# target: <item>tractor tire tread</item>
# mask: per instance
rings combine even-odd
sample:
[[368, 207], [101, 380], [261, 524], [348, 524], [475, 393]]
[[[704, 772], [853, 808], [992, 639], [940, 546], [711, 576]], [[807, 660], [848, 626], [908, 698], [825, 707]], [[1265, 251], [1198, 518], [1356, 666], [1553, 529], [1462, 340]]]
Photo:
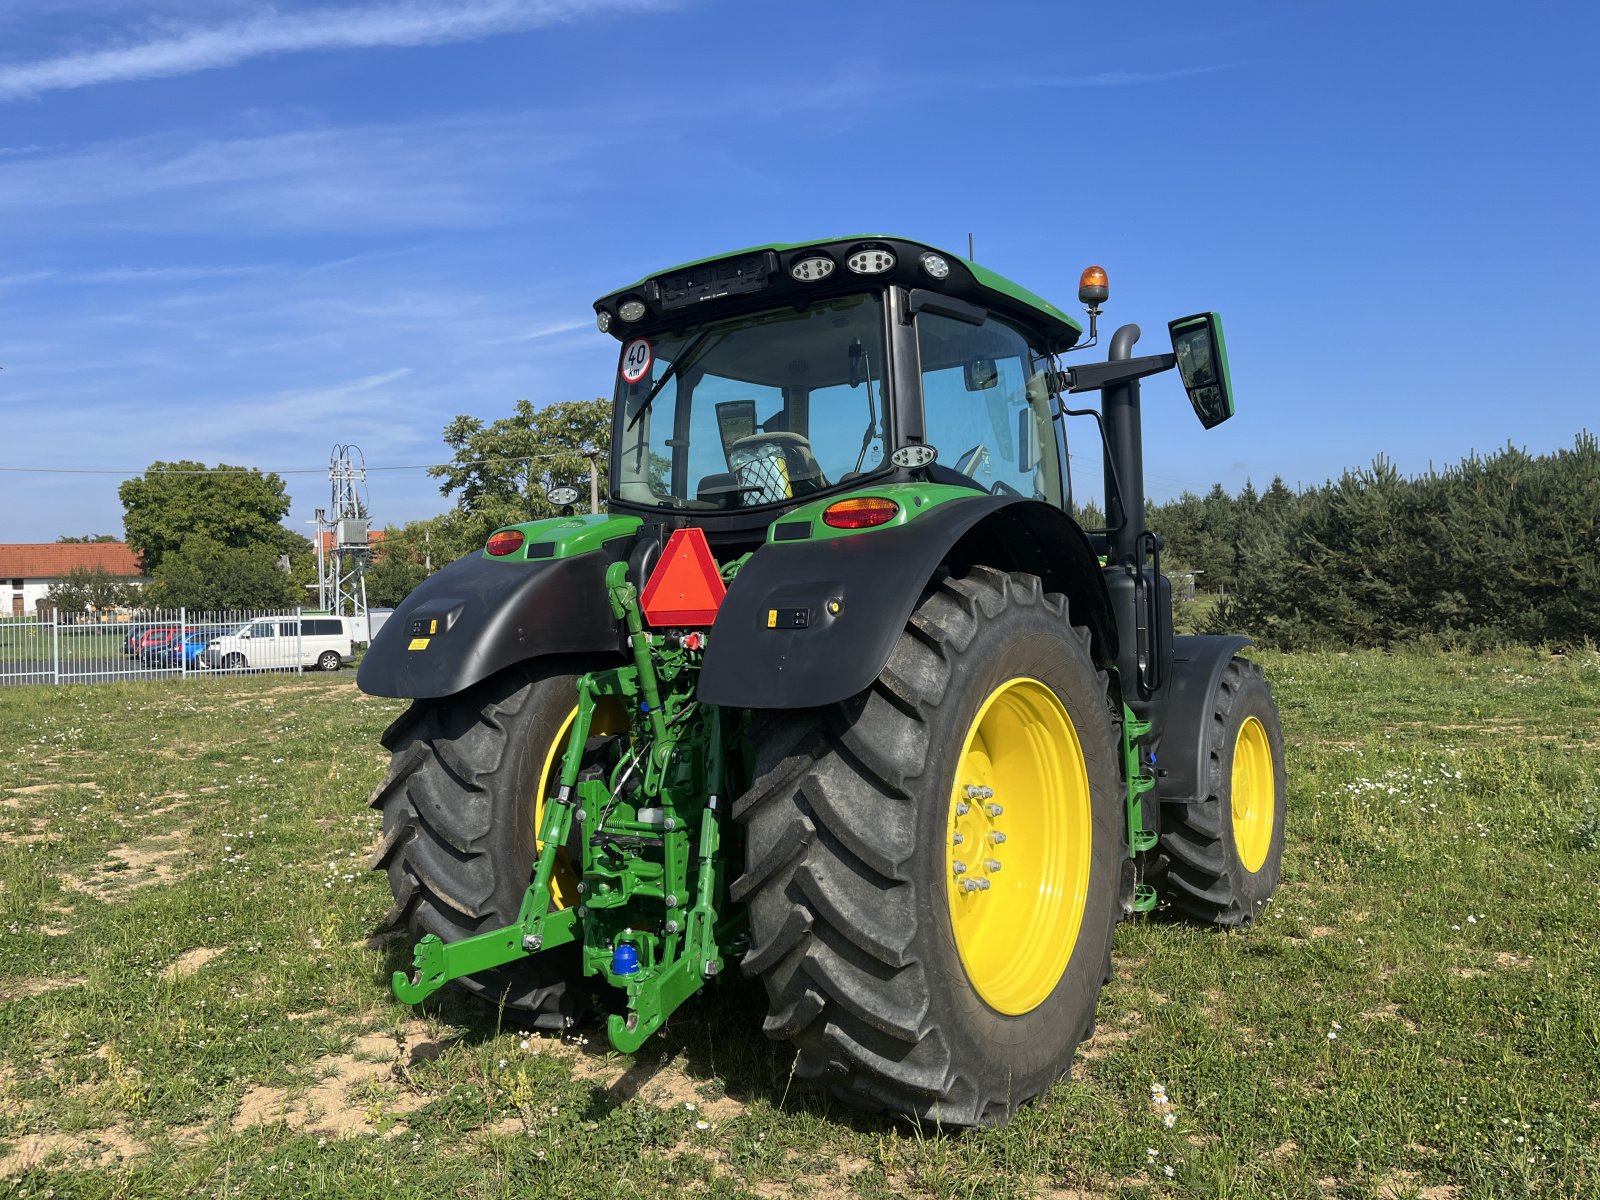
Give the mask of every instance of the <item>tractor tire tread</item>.
[[[1162, 813], [1163, 829], [1159, 850], [1165, 880], [1164, 895], [1176, 909], [1195, 920], [1223, 928], [1248, 928], [1266, 901], [1251, 902], [1242, 865], [1231, 851], [1231, 812], [1228, 799], [1231, 782], [1224, 774], [1226, 732], [1235, 709], [1250, 690], [1262, 691], [1270, 705], [1272, 691], [1261, 666], [1247, 659], [1235, 656], [1223, 672], [1211, 714], [1204, 772], [1206, 795], [1197, 803], [1165, 806]], [[1273, 856], [1264, 869], [1271, 868], [1269, 895], [1277, 880], [1277, 860]]]
[[764, 1031], [798, 1046], [794, 1077], [813, 1082], [856, 1108], [887, 1109], [946, 1124], [981, 1124], [1000, 1120], [1021, 1097], [983, 1093], [955, 1064], [949, 1043], [930, 1014], [926, 967], [910, 955], [919, 920], [909, 861], [915, 849], [918, 788], [930, 754], [930, 719], [950, 697], [959, 659], [977, 636], [982, 622], [1010, 606], [1047, 608], [1087, 655], [1089, 633], [1068, 621], [1064, 597], [1045, 593], [1038, 578], [979, 566], [960, 577], [944, 575], [932, 581], [878, 678], [864, 693], [829, 709], [794, 714], [774, 724], [758, 745], [756, 779], [732, 811], [745, 828], [748, 870], [733, 884], [732, 895], [749, 904], [753, 942], [741, 965], [747, 974], [763, 977], [771, 1004]]

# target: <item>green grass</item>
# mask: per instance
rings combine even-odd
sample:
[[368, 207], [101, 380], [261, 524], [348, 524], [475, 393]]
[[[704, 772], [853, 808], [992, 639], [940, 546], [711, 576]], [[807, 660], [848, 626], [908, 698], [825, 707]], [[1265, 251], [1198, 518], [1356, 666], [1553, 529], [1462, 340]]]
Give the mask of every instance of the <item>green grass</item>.
[[1600, 655], [1556, 659], [1525, 653], [1492, 656], [1266, 655], [1289, 734], [1290, 835], [1280, 896], [1254, 931], [1224, 935], [1158, 917], [1122, 925], [1097, 1037], [1082, 1050], [1071, 1077], [1004, 1129], [951, 1136], [853, 1113], [790, 1086], [790, 1054], [760, 1035], [761, 989], [737, 979], [690, 1003], [635, 1061], [604, 1054], [599, 1033], [557, 1042], [499, 1028], [494, 1013], [451, 998], [419, 1015], [391, 1001], [386, 980], [407, 947], [375, 936], [389, 899], [383, 879], [365, 870], [378, 822], [364, 800], [385, 766], [376, 738], [400, 705], [359, 697], [348, 674], [0, 691], [0, 1185], [29, 1196], [596, 1196], [1287, 1197], [1600, 1196]]

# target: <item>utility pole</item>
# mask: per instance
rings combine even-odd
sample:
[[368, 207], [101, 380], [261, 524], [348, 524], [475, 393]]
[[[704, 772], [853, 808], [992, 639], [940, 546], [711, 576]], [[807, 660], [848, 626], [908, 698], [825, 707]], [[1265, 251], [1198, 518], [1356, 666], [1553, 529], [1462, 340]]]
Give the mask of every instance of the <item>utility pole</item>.
[[597, 448], [585, 452], [588, 461], [590, 486], [590, 514], [598, 514], [599, 510], [598, 493]]

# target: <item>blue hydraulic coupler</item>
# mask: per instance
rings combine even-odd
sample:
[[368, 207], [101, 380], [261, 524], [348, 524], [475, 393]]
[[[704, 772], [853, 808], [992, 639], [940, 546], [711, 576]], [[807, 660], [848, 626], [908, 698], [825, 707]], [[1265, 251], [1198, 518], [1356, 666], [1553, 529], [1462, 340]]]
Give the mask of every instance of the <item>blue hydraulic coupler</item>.
[[639, 972], [639, 961], [637, 949], [632, 944], [620, 943], [614, 949], [611, 967], [611, 974], [618, 976], [630, 975]]

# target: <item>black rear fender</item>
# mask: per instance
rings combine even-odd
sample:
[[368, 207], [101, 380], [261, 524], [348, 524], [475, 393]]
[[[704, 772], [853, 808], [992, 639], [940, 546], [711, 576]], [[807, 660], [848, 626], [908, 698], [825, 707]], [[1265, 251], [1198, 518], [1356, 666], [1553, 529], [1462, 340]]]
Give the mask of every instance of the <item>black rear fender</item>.
[[612, 613], [605, 589], [605, 573], [622, 551], [609, 543], [605, 549], [540, 562], [498, 561], [473, 552], [432, 575], [407, 596], [376, 635], [359, 668], [357, 685], [368, 694], [413, 699], [451, 696], [516, 663], [543, 656], [579, 654], [620, 654], [625, 644], [622, 630]]
[[848, 536], [765, 544], [752, 555], [731, 584], [709, 639], [697, 694], [703, 702], [742, 708], [781, 709], [812, 707], [838, 702], [865, 689], [877, 677], [930, 580], [942, 566], [957, 572], [978, 564], [1039, 575], [1047, 589], [1066, 594], [1074, 622], [1088, 626], [1097, 665], [1113, 666], [1118, 642], [1099, 562], [1082, 530], [1063, 512], [1041, 502], [975, 493], [973, 498], [947, 501], [901, 526]]

